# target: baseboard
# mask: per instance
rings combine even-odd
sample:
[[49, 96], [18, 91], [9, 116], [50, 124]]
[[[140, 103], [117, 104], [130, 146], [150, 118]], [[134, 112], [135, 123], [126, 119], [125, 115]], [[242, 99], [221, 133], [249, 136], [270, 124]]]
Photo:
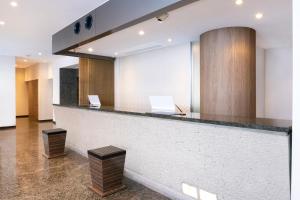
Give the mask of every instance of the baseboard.
[[165, 196], [174, 200], [194, 200], [194, 199], [187, 196], [166, 186], [149, 179], [139, 174], [128, 169], [125, 169], [124, 174], [124, 176], [130, 179], [143, 185], [148, 188]]
[[39, 123], [49, 122], [53, 122], [53, 120], [52, 119], [48, 119], [46, 120], [38, 120]]
[[17, 127], [15, 126], [7, 126], [5, 127], [0, 127], [0, 130], [3, 130], [14, 129]]
[[16, 118], [29, 118], [29, 115], [19, 115], [21, 116], [16, 116]]
[[[194, 199], [166, 186], [149, 179], [125, 167], [124, 172], [124, 176], [142, 185], [171, 199], [176, 200], [196, 200]], [[69, 149], [72, 150], [77, 153], [87, 158], [88, 158], [87, 153], [88, 152], [83, 152], [81, 149], [77, 148], [73, 145], [69, 143], [65, 146]]]

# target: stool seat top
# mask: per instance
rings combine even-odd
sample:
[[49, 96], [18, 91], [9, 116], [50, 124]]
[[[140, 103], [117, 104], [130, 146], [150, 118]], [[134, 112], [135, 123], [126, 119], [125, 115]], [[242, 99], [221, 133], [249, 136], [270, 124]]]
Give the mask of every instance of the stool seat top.
[[101, 160], [109, 159], [115, 157], [126, 154], [126, 150], [121, 149], [114, 146], [105, 146], [107, 147], [97, 148], [99, 149], [88, 150], [88, 154], [93, 156]]
[[42, 131], [44, 135], [45, 134], [50, 135], [54, 135], [64, 133], [68, 132], [67, 131], [63, 129], [59, 128], [55, 129], [44, 130]]

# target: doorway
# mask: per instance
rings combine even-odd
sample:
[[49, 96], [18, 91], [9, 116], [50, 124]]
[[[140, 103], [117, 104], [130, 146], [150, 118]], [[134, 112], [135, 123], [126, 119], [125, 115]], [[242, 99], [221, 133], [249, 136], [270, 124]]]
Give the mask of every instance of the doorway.
[[29, 118], [37, 121], [39, 119], [38, 112], [39, 105], [38, 104], [38, 80], [32, 80], [27, 82], [28, 92], [28, 108]]

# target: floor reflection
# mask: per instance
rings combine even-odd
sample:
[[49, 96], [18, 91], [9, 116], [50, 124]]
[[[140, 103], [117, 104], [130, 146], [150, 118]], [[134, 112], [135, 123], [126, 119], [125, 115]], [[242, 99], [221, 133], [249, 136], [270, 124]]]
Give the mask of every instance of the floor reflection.
[[[72, 151], [68, 151], [68, 156], [51, 160], [45, 159], [42, 155], [43, 149], [42, 130], [51, 128], [55, 125], [51, 123], [39, 123], [31, 121], [26, 118], [17, 119], [17, 129], [0, 130], [0, 199], [7, 200], [17, 199], [18, 200], [43, 200], [47, 199], [51, 200], [68, 199], [72, 200], [97, 199], [102, 199], [86, 188], [90, 182], [88, 163], [87, 159]], [[103, 199], [110, 200], [146, 200], [150, 199], [157, 200], [165, 200], [166, 198], [157, 193], [152, 191], [145, 187], [130, 180], [126, 179], [125, 183], [128, 189]]]

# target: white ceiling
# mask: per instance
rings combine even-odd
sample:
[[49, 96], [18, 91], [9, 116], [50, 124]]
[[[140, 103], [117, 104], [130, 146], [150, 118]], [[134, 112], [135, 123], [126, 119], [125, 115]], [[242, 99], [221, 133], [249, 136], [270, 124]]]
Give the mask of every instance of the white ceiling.
[[[199, 40], [200, 34], [216, 28], [232, 26], [246, 26], [254, 28], [257, 32], [257, 45], [263, 48], [292, 47], [292, 0], [244, 0], [244, 4], [240, 6], [235, 5], [235, 0], [202, 0], [200, 1], [171, 12], [169, 17], [164, 23], [159, 23], [154, 19], [142, 23], [106, 37], [99, 40], [83, 46], [75, 50], [85, 53], [90, 53], [86, 50], [90, 47], [94, 49], [93, 54], [109, 56], [114, 56], [114, 52], [118, 52], [118, 56], [128, 55], [151, 49], [192, 41]], [[254, 15], [258, 12], [262, 12], [265, 16], [260, 20], [256, 20]], [[144, 30], [146, 34], [142, 37], [137, 34], [139, 30]], [[168, 43], [167, 38], [172, 38], [174, 42]]]
[[26, 68], [35, 64], [39, 62], [38, 60], [31, 59], [19, 57], [16, 57], [16, 63], [15, 67], [18, 68]]
[[[18, 56], [25, 57], [30, 54], [30, 58], [42, 60], [48, 59], [51, 57], [52, 39], [52, 35], [79, 18], [107, 1], [108, 0], [13, 0], [18, 2], [19, 6], [15, 8], [11, 7], [10, 4], [11, 0], [0, 0], [0, 21], [4, 21], [7, 23], [3, 26], [0, 26], [0, 55]], [[38, 56], [38, 52], [42, 52], [43, 56]]]
[[[81, 52], [88, 53], [87, 49], [92, 46], [95, 50], [94, 54], [110, 56], [114, 56], [114, 52], [119, 52], [120, 56], [134, 53], [153, 48], [158, 48], [163, 46], [179, 44], [184, 42], [197, 40], [200, 34], [204, 32], [215, 28], [229, 26], [248, 26], [257, 30], [257, 45], [264, 48], [286, 47], [292, 45], [292, 0], [244, 0], [244, 4], [239, 7], [234, 4], [235, 0], [202, 0], [200, 1], [170, 13], [168, 20], [161, 24], [153, 19], [114, 34], [82, 47]], [[11, 0], [1, 0], [0, 5], [0, 21], [6, 21], [5, 25], [0, 27], [0, 55], [6, 55], [24, 57], [31, 56], [27, 58], [44, 62], [51, 58], [51, 41], [52, 35], [79, 18], [108, 0], [16, 0], [20, 6], [13, 8], [9, 5]], [[264, 18], [259, 21], [255, 20], [254, 16], [256, 12], [264, 12]], [[142, 37], [138, 36], [137, 32], [142, 29], [147, 33]], [[166, 41], [170, 37], [174, 40], [171, 44]], [[42, 56], [37, 55], [38, 52], [43, 52]]]

